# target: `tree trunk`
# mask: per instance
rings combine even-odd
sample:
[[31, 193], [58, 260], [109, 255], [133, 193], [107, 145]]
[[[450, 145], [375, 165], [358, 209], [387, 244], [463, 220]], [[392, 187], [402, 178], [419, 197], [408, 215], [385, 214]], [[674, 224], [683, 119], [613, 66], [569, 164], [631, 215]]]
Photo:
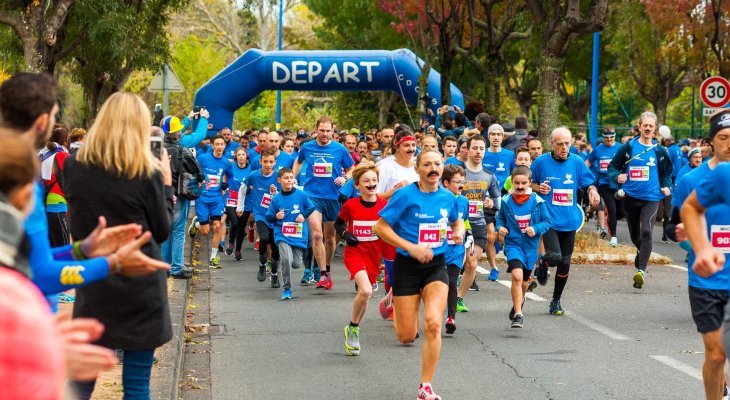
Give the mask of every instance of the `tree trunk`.
[[441, 105], [451, 105], [450, 87], [451, 81], [451, 73], [453, 62], [453, 56], [445, 52], [442, 56], [442, 61], [440, 64], [441, 90]]
[[392, 108], [395, 104], [400, 98], [399, 94], [392, 92], [379, 92], [378, 104], [379, 112], [378, 119], [380, 128], [388, 124], [387, 118]]
[[666, 118], [668, 105], [668, 101], [664, 99], [658, 99], [652, 102], [654, 112], [657, 117], [657, 125], [666, 124]]
[[538, 113], [538, 130], [539, 136], [544, 142], [552, 130], [560, 125], [559, 120], [559, 114], [560, 106], [563, 101], [559, 91], [559, 87], [562, 77], [562, 73], [564, 58], [550, 55], [543, 53], [540, 63], [540, 75], [537, 93]]
[[492, 56], [488, 55], [484, 65], [484, 73], [483, 77], [485, 85], [485, 93], [484, 97], [485, 101], [485, 107], [488, 113], [497, 114], [500, 106], [500, 98], [499, 94], [500, 84], [500, 69], [499, 61], [496, 56]]

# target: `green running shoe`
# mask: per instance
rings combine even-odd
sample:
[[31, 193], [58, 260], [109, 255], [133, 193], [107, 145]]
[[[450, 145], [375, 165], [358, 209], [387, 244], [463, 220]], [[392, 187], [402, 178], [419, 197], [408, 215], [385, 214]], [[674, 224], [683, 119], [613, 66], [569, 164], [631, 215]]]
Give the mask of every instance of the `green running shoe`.
[[463, 312], [461, 313], [469, 312], [469, 308], [465, 305], [463, 298], [458, 298], [456, 308], [457, 312]]
[[642, 288], [645, 282], [645, 274], [643, 270], [637, 270], [633, 277], [633, 283], [634, 281], [633, 287], [638, 289]]
[[220, 269], [222, 268], [220, 262], [220, 260], [218, 256], [216, 256], [209, 261], [209, 268], [212, 269]]
[[561, 306], [560, 301], [561, 300], [555, 300], [555, 299], [551, 301], [550, 306], [549, 305], [550, 314], [559, 316], [564, 315], [564, 311]]
[[360, 344], [359, 339], [360, 329], [358, 325], [358, 327], [354, 327], [348, 324], [344, 329], [345, 345], [346, 353], [351, 356], [356, 356], [360, 354]]

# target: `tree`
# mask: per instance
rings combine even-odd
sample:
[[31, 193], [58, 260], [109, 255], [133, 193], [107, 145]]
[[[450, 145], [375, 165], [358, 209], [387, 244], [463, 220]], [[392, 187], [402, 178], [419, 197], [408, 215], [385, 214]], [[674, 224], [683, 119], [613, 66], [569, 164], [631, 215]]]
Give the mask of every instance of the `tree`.
[[460, 43], [463, 31], [463, 25], [462, 21], [466, 13], [466, 8], [464, 2], [460, 0], [426, 0], [426, 9], [427, 21], [434, 26], [437, 33], [436, 37], [438, 41], [437, 59], [441, 82], [441, 104], [451, 104], [450, 89], [452, 68], [457, 54], [457, 48]]
[[559, 125], [559, 112], [562, 101], [559, 90], [565, 59], [570, 42], [579, 35], [602, 30], [606, 24], [607, 16], [608, 0], [551, 0], [547, 1], [535, 0], [526, 0], [529, 9], [533, 16], [540, 44], [541, 52], [539, 62], [539, 68], [540, 74], [537, 97], [538, 103], [538, 134], [543, 138], [547, 137], [551, 130]]

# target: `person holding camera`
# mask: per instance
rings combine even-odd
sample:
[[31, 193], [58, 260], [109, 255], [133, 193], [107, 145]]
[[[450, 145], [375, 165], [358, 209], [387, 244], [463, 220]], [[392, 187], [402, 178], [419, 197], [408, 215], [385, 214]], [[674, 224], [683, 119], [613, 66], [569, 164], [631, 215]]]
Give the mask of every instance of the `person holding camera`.
[[[187, 148], [193, 148], [207, 137], [209, 112], [203, 107], [195, 106], [188, 116], [181, 121], [177, 116], [167, 116], [161, 121], [160, 126], [165, 133], [167, 134], [180, 132], [181, 136], [179, 140], [180, 145]], [[200, 120], [195, 130], [190, 134], [185, 133], [191, 125], [191, 120], [196, 120]]]
[[623, 198], [626, 217], [631, 240], [638, 251], [634, 262], [637, 270], [633, 277], [634, 287], [638, 289], [642, 288], [645, 282], [646, 269], [652, 249], [652, 235], [654, 222], [660, 201], [671, 194], [671, 185], [672, 163], [666, 149], [657, 142], [654, 138], [657, 122], [656, 114], [647, 111], [641, 114], [639, 121], [640, 129], [640, 135], [630, 140], [619, 149], [610, 163], [608, 174], [611, 182], [622, 185], [616, 194], [616, 198]]

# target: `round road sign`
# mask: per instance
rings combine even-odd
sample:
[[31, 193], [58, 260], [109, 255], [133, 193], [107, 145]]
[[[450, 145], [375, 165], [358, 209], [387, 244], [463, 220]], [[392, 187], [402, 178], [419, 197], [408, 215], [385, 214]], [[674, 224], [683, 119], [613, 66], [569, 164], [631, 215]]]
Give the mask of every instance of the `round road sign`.
[[730, 84], [727, 79], [719, 76], [714, 76], [703, 81], [700, 87], [700, 95], [704, 104], [712, 108], [719, 108], [725, 106], [730, 99]]

